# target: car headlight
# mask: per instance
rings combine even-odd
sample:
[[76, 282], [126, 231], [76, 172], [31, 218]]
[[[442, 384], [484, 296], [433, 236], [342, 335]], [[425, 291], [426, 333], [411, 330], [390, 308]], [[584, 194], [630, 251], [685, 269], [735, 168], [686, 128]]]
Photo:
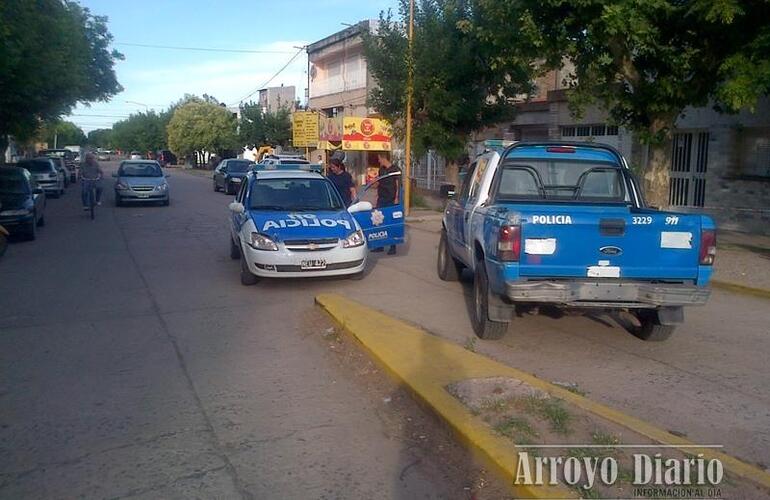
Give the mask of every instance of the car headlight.
[[129, 188], [128, 184], [123, 181], [118, 181], [116, 184], [116, 189], [119, 190], [128, 190]]
[[30, 210], [24, 209], [20, 209], [16, 210], [10, 210], [0, 211], [0, 216], [25, 216], [31, 214]]
[[365, 239], [362, 230], [358, 230], [353, 233], [343, 240], [343, 248], [352, 248], [361, 246], [365, 244]]
[[273, 240], [266, 236], [260, 233], [252, 232], [251, 235], [251, 240], [249, 245], [253, 248], [258, 250], [277, 251], [278, 249], [277, 244]]
[[168, 184], [164, 183], [163, 184], [157, 185], [155, 188], [155, 190], [159, 191], [163, 191], [167, 189], [168, 189]]

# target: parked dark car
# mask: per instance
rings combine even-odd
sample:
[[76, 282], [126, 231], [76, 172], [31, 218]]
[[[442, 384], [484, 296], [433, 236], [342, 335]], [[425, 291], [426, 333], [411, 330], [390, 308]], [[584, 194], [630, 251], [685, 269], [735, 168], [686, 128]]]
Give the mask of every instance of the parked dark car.
[[177, 157], [169, 150], [159, 150], [156, 155], [157, 160], [163, 168], [169, 165], [177, 165]]
[[35, 240], [37, 233], [37, 228], [45, 224], [44, 213], [46, 202], [46, 197], [42, 188], [38, 187], [29, 171], [23, 168], [15, 167], [1, 167], [0, 172], [0, 224], [12, 234], [24, 234], [28, 240]]
[[52, 158], [44, 157], [38, 157], [38, 158], [23, 160], [17, 163], [17, 166], [28, 170], [36, 184], [47, 192], [59, 198], [64, 193], [64, 179], [62, 174], [57, 171], [55, 163]]
[[242, 181], [255, 163], [249, 160], [241, 159], [226, 159], [221, 161], [214, 171], [213, 176], [213, 187], [215, 192], [221, 189], [227, 194], [235, 194], [240, 187]]
[[70, 182], [71, 177], [71, 173], [63, 157], [49, 157], [54, 163], [56, 169], [63, 181], [65, 189], [67, 188]]

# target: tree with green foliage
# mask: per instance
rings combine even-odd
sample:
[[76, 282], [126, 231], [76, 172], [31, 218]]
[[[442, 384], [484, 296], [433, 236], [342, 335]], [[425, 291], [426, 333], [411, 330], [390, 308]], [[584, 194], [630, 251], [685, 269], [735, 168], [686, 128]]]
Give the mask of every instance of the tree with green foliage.
[[38, 135], [38, 139], [47, 144], [49, 148], [57, 147], [62, 148], [66, 145], [82, 145], [86, 143], [86, 136], [82, 129], [72, 122], [57, 120], [57, 121], [46, 123], [42, 126]]
[[4, 150], [9, 133], [21, 140], [31, 140], [37, 133], [42, 121], [55, 120], [67, 113], [79, 102], [105, 101], [122, 90], [116, 78], [114, 67], [116, 60], [123, 59], [121, 54], [109, 48], [112, 37], [107, 28], [107, 17], [95, 15], [74, 1], [46, 0], [3, 0], [0, 4], [0, 148]]
[[[514, 113], [513, 98], [532, 90], [532, 70], [528, 60], [517, 57], [507, 60], [505, 72], [495, 64], [493, 47], [479, 39], [469, 28], [479, 14], [476, 2], [460, 0], [420, 0], [415, 7], [415, 18], [412, 62], [414, 70], [413, 101], [413, 142], [415, 152], [419, 154], [433, 148], [448, 160], [447, 178], [457, 183], [457, 161], [467, 154], [466, 149], [470, 134], [490, 125], [512, 118]], [[378, 33], [363, 35], [368, 68], [377, 82], [377, 86], [370, 94], [368, 104], [393, 123], [396, 136], [404, 137], [408, 48], [406, 28], [408, 20], [408, 0], [401, 0], [399, 15], [396, 19], [391, 12], [381, 14]]]
[[498, 61], [526, 57], [543, 62], [542, 69], [562, 67], [565, 63], [575, 68], [568, 82], [571, 105], [577, 116], [589, 105], [597, 104], [606, 109], [612, 121], [637, 133], [651, 148], [650, 160], [643, 173], [645, 192], [653, 205], [668, 205], [670, 141], [676, 120], [688, 106], [714, 106], [718, 111], [731, 112], [755, 105], [758, 98], [770, 91], [770, 2], [763, 0], [605, 0], [479, 0], [481, 14], [472, 30]]
[[113, 133], [112, 129], [96, 129], [89, 132], [87, 138], [87, 143], [94, 148], [113, 149], [118, 147], [113, 143], [112, 134]]
[[176, 108], [167, 127], [168, 137], [168, 144], [171, 150], [180, 157], [194, 155], [197, 165], [205, 164], [212, 152], [221, 157], [225, 152], [238, 148], [239, 144], [236, 128], [236, 121], [231, 112], [225, 108], [208, 102], [202, 102], [198, 100], [192, 100]]
[[169, 113], [165, 112], [157, 113], [152, 110], [147, 112], [133, 114], [127, 119], [118, 122], [113, 125], [111, 137], [113, 146], [128, 151], [135, 150], [140, 152], [151, 151], [156, 151], [165, 147], [167, 143], [166, 127], [170, 119]]
[[264, 113], [259, 103], [250, 102], [241, 106], [241, 119], [239, 125], [239, 139], [242, 145], [252, 148], [257, 148], [266, 145], [287, 147], [291, 144], [292, 132], [291, 116], [288, 109], [282, 108], [274, 113]]

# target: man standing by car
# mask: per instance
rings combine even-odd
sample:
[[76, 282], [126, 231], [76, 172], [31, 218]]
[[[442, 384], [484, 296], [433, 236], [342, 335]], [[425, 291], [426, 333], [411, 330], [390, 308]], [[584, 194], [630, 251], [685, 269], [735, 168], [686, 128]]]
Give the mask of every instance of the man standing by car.
[[[379, 208], [397, 205], [399, 201], [399, 176], [392, 176], [378, 181], [377, 192], [377, 208]], [[378, 154], [379, 171], [377, 177], [382, 177], [388, 174], [395, 173], [400, 173], [400, 169], [391, 162], [388, 153], [382, 152]], [[396, 245], [391, 245], [388, 251], [388, 255], [394, 255], [396, 252]], [[372, 251], [377, 252], [382, 251], [382, 247]]]
[[346, 171], [344, 164], [339, 157], [333, 157], [330, 161], [330, 172], [328, 177], [335, 186], [340, 194], [346, 207], [350, 206], [351, 202], [356, 196], [356, 188], [351, 174]]
[[89, 198], [91, 190], [95, 187], [96, 191], [96, 204], [101, 206], [101, 196], [102, 192], [101, 181], [104, 175], [102, 170], [93, 153], [90, 152], [85, 155], [85, 160], [81, 166], [81, 197], [84, 210], [89, 210]]

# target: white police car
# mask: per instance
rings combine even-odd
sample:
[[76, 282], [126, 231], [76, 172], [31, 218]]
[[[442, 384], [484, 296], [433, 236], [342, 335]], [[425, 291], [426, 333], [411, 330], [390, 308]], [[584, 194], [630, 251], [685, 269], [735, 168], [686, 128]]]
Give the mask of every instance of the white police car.
[[[245, 285], [255, 284], [261, 277], [286, 278], [325, 276], [361, 275], [365, 269], [369, 247], [374, 248], [403, 241], [403, 217], [398, 212], [395, 225], [384, 224], [386, 218], [380, 210], [373, 210], [371, 202], [361, 201], [346, 209], [340, 196], [333, 184], [319, 173], [308, 171], [266, 170], [249, 172], [231, 206], [231, 258], [241, 260], [241, 282]], [[398, 206], [385, 212], [397, 212]]]

